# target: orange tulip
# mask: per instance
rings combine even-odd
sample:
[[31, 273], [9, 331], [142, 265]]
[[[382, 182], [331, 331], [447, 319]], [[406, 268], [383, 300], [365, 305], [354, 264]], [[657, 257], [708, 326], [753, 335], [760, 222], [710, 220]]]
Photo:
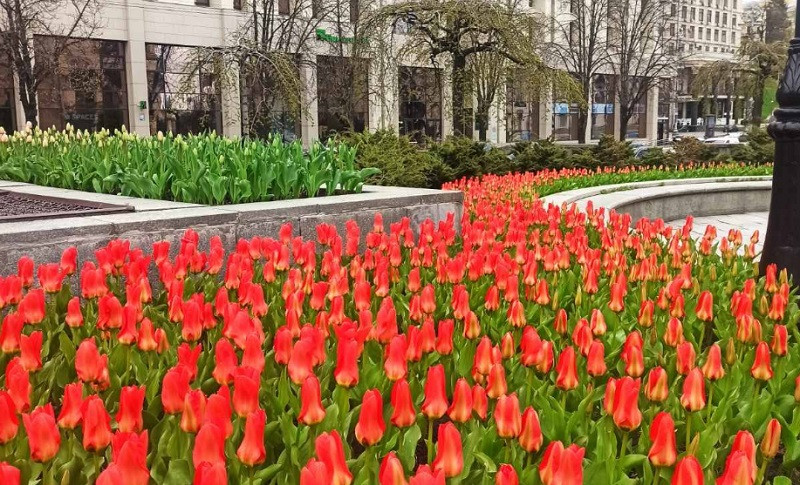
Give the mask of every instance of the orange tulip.
[[701, 292], [698, 298], [698, 302], [695, 309], [695, 312], [699, 320], [709, 322], [713, 320], [713, 295], [710, 291], [706, 290]]
[[326, 412], [321, 400], [321, 393], [319, 379], [313, 374], [306, 378], [301, 388], [300, 399], [301, 397], [301, 408], [298, 417], [298, 422], [308, 425], [313, 425], [319, 423], [325, 418]]
[[675, 468], [672, 478], [671, 485], [704, 485], [704, 479], [702, 467], [694, 456], [688, 455], [680, 460]]
[[380, 485], [408, 485], [405, 475], [404, 469], [402, 464], [394, 451], [387, 454], [381, 463], [379, 473], [379, 481]]
[[559, 357], [556, 367], [557, 376], [556, 381], [556, 387], [566, 391], [574, 389], [578, 386], [578, 381], [576, 359], [574, 347], [570, 346], [563, 350]]
[[366, 446], [370, 446], [380, 441], [383, 436], [386, 427], [383, 418], [383, 403], [381, 393], [376, 389], [369, 390], [364, 394], [358, 422], [355, 428], [355, 433], [356, 437], [360, 443]]
[[642, 420], [642, 415], [638, 407], [638, 399], [640, 387], [640, 381], [632, 379], [631, 377], [626, 376], [617, 380], [614, 392], [613, 409], [612, 417], [616, 425], [622, 429], [629, 431], [638, 428]]
[[763, 456], [770, 459], [775, 457], [779, 449], [781, 438], [781, 424], [777, 419], [773, 418], [768, 422], [766, 430], [761, 442], [760, 447]]
[[650, 370], [644, 392], [646, 398], [653, 402], [662, 402], [666, 400], [669, 392], [668, 377], [665, 370], [661, 367], [655, 367]]
[[721, 379], [725, 374], [722, 364], [721, 350], [718, 344], [714, 343], [709, 348], [706, 360], [702, 368], [704, 376], [711, 381]]
[[317, 456], [329, 471], [331, 479], [327, 481], [314, 482], [310, 485], [320, 485], [323, 483], [329, 483], [332, 485], [350, 485], [353, 479], [353, 477], [347, 466], [340, 434], [335, 430], [328, 433], [323, 433], [316, 438], [315, 443], [315, 452]]
[[538, 451], [543, 443], [543, 437], [537, 412], [530, 406], [522, 413], [522, 422], [521, 431], [518, 438], [521, 447], [530, 453]]
[[522, 418], [520, 412], [519, 402], [516, 393], [499, 397], [493, 415], [495, 420], [498, 436], [502, 438], [515, 438], [519, 436], [522, 426]]
[[665, 412], [661, 412], [656, 415], [651, 425], [649, 434], [652, 445], [648, 454], [648, 458], [653, 465], [659, 467], [670, 467], [675, 463], [677, 456], [675, 429], [674, 421], [669, 413]]
[[434, 470], [442, 470], [446, 478], [454, 477], [460, 474], [463, 468], [463, 460], [461, 436], [454, 424], [448, 422], [439, 426], [438, 431], [438, 435], [436, 456], [432, 464]]
[[751, 368], [751, 375], [756, 379], [765, 381], [771, 379], [773, 375], [773, 371], [771, 367], [770, 358], [770, 349], [766, 342], [762, 341], [757, 344], [755, 355], [754, 362]]
[[686, 377], [683, 384], [683, 392], [681, 396], [680, 401], [684, 408], [689, 411], [697, 411], [703, 409], [706, 403], [704, 376], [699, 368], [695, 367], [689, 373]]

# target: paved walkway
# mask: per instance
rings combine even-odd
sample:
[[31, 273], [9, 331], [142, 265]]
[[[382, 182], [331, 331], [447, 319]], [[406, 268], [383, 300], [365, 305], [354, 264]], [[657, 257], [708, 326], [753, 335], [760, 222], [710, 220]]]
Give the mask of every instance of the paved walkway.
[[[717, 229], [718, 238], [727, 236], [730, 229], [738, 229], [742, 231], [743, 241], [747, 242], [754, 231], [759, 230], [759, 241], [757, 245], [757, 250], [760, 251], [763, 246], [763, 242], [766, 231], [768, 216], [768, 212], [748, 212], [750, 213], [701, 217], [695, 218], [694, 220], [692, 233], [693, 237], [698, 238], [702, 237], [708, 225], [714, 225]], [[684, 225], [685, 220], [675, 220], [668, 223], [674, 227], [679, 228]]]

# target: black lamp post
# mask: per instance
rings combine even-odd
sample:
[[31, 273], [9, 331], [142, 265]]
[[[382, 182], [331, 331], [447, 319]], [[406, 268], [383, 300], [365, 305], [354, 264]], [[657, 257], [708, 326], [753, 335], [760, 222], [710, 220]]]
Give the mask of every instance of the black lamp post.
[[779, 269], [786, 268], [792, 277], [794, 285], [800, 285], [800, 9], [798, 5], [796, 9], [794, 38], [789, 43], [787, 64], [779, 85], [776, 96], [779, 107], [774, 111], [774, 121], [768, 125], [768, 132], [775, 141], [775, 154], [770, 211], [760, 267], [763, 275], [768, 264], [776, 263]]

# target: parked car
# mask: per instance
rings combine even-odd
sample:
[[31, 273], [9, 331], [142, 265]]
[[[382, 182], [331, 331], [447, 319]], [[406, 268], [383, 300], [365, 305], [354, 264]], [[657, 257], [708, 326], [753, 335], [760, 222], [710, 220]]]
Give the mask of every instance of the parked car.
[[705, 144], [714, 145], [735, 145], [742, 144], [748, 142], [746, 133], [734, 132], [719, 136], [705, 139], [704, 142]]

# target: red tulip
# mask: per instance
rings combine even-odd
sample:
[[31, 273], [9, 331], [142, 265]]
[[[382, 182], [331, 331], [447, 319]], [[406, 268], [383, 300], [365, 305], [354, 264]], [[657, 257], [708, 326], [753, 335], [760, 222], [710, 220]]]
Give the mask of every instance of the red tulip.
[[18, 306], [17, 310], [26, 324], [38, 324], [45, 318], [45, 295], [43, 289], [33, 289], [24, 295]]
[[429, 368], [425, 385], [425, 399], [420, 410], [430, 419], [437, 419], [443, 416], [447, 411], [449, 406], [445, 386], [445, 373], [443, 365], [439, 364]]
[[436, 343], [436, 351], [441, 355], [449, 355], [453, 350], [453, 340], [454, 324], [453, 320], [443, 320], [438, 323]]
[[640, 307], [638, 315], [638, 323], [643, 327], [647, 328], [652, 326], [653, 320], [654, 307], [654, 303], [651, 299], [647, 299], [642, 301]]
[[409, 480], [409, 485], [446, 485], [446, 479], [443, 470], [433, 470], [427, 465], [422, 465], [418, 467], [415, 475]]
[[264, 433], [266, 421], [266, 414], [263, 410], [259, 409], [247, 415], [245, 426], [244, 436], [240, 445], [237, 451], [237, 456], [242, 463], [251, 467], [257, 464], [263, 463], [266, 458], [266, 452], [264, 442]]
[[313, 374], [306, 378], [301, 388], [301, 409], [298, 418], [298, 422], [308, 425], [313, 425], [322, 421], [325, 417], [326, 411], [321, 401], [321, 392], [319, 379]]
[[684, 342], [683, 326], [680, 320], [675, 317], [671, 317], [667, 325], [666, 331], [663, 338], [665, 343], [669, 346], [673, 348]]
[[787, 351], [788, 334], [786, 326], [780, 324], [776, 324], [773, 329], [773, 338], [771, 344], [772, 352], [779, 356], [786, 355]]
[[177, 414], [183, 410], [185, 396], [189, 391], [190, 375], [188, 369], [184, 366], [171, 367], [165, 374], [162, 383], [161, 398], [163, 411], [168, 414]]
[[473, 410], [478, 416], [481, 420], [485, 420], [487, 418], [488, 406], [488, 397], [484, 388], [478, 384], [475, 384], [472, 390]]
[[699, 320], [709, 322], [713, 320], [713, 296], [711, 292], [705, 289], [699, 296], [697, 305], [695, 309], [696, 314]]
[[648, 458], [653, 465], [659, 467], [670, 467], [675, 463], [677, 456], [675, 432], [674, 422], [670, 414], [666, 412], [660, 412], [654, 419], [651, 425], [649, 434], [652, 445], [648, 454]]
[[331, 473], [327, 466], [322, 462], [312, 458], [308, 462], [301, 470], [299, 485], [316, 485], [326, 483], [331, 483]]
[[363, 397], [358, 423], [355, 428], [355, 433], [356, 437], [360, 443], [366, 446], [370, 446], [380, 441], [383, 436], [386, 427], [383, 418], [383, 403], [381, 393], [376, 389], [366, 391]]
[[754, 438], [750, 432], [741, 429], [735, 436], [733, 444], [731, 448], [731, 452], [726, 462], [726, 471], [728, 468], [729, 463], [736, 452], [742, 452], [747, 459], [748, 465], [747, 467], [750, 473], [750, 479], [755, 481], [757, 472], [756, 459], [756, 446]]
[[1, 328], [0, 329], [0, 350], [6, 354], [15, 352], [20, 349], [20, 342], [22, 334], [22, 330], [25, 323], [22, 318], [18, 313], [8, 313], [3, 319]]
[[387, 454], [381, 463], [379, 473], [379, 481], [380, 485], [408, 485], [405, 475], [403, 465], [397, 457], [394, 451]]
[[544, 485], [578, 485], [582, 484], [582, 461], [585, 450], [573, 444], [565, 449], [560, 441], [555, 441], [550, 443], [545, 452], [540, 465], [539, 470], [540, 479]]
[[5, 381], [8, 392], [13, 401], [18, 412], [22, 412], [27, 411], [30, 407], [30, 402], [32, 390], [28, 372], [22, 367], [19, 357], [14, 357], [7, 365], [5, 371]]
[[87, 383], [94, 382], [100, 380], [106, 366], [107, 362], [99, 352], [93, 338], [86, 338], [79, 346], [76, 352], [75, 361], [75, 368], [79, 379]]
[[718, 344], [714, 343], [709, 348], [706, 360], [702, 368], [704, 376], [711, 381], [721, 379], [725, 374], [722, 364], [721, 350]]
[[459, 475], [463, 468], [463, 460], [461, 436], [458, 430], [452, 423], [447, 422], [439, 426], [438, 431], [437, 449], [436, 456], [432, 464], [434, 470], [439, 470], [443, 471], [446, 478], [454, 477]]
[[683, 392], [681, 396], [680, 401], [684, 408], [689, 411], [697, 411], [703, 409], [706, 403], [704, 376], [699, 368], [695, 367], [689, 373], [686, 377], [683, 384]]
[[81, 412], [82, 415], [81, 420], [83, 435], [83, 447], [88, 451], [96, 451], [101, 450], [109, 445], [111, 441], [112, 435], [110, 423], [111, 417], [105, 408], [105, 404], [100, 397], [96, 395], [92, 395], [85, 399], [82, 405]]
[[29, 372], [34, 372], [42, 368], [41, 353], [43, 335], [41, 331], [35, 331], [30, 334], [30, 336], [22, 335], [20, 339], [20, 348], [21, 350], [20, 363], [25, 370]]
[[109, 468], [113, 467], [120, 471], [121, 479], [112, 483], [112, 485], [146, 485], [149, 483], [150, 473], [147, 467], [148, 434], [146, 430], [140, 434], [120, 432], [114, 435], [111, 442], [112, 452], [112, 463]]
[[452, 403], [447, 412], [449, 418], [453, 421], [463, 423], [467, 421], [471, 418], [473, 409], [473, 398], [472, 389], [465, 378], [459, 378], [455, 385], [453, 395]]
[[614, 392], [613, 409], [612, 417], [616, 425], [622, 429], [628, 431], [638, 428], [642, 420], [642, 415], [638, 407], [638, 399], [640, 387], [640, 381], [632, 379], [631, 377], [626, 376], [617, 380]]
[[730, 454], [726, 460], [726, 464], [723, 473], [716, 483], [718, 485], [753, 485], [755, 481], [751, 473], [755, 473], [755, 469], [744, 452], [738, 451]]
[[238, 365], [238, 358], [234, 348], [230, 341], [224, 338], [220, 338], [215, 345], [215, 366], [212, 375], [217, 382], [222, 385], [226, 385], [232, 381], [234, 373]]
[[256, 332], [252, 332], [246, 337], [241, 366], [253, 369], [257, 375], [260, 375], [265, 365], [265, 360], [264, 351], [262, 348], [262, 341], [260, 337]]
[[210, 422], [206, 422], [201, 427], [196, 436], [192, 454], [193, 465], [196, 467], [205, 462], [215, 465], [225, 465], [225, 436], [220, 428]]
[[288, 326], [280, 326], [277, 330], [274, 337], [273, 347], [275, 352], [275, 359], [278, 364], [288, 364], [292, 353], [293, 343], [293, 338], [291, 330]]
[[83, 403], [83, 384], [80, 382], [66, 384], [64, 391], [61, 410], [58, 417], [58, 425], [63, 428], [70, 429], [74, 429], [80, 422], [82, 415], [81, 411]]
[[194, 380], [197, 375], [197, 364], [203, 347], [199, 345], [192, 347], [188, 343], [183, 343], [177, 348], [178, 362], [177, 366], [182, 366], [188, 369], [190, 381]]
[[184, 400], [184, 404], [180, 424], [181, 430], [188, 433], [195, 433], [199, 430], [204, 418], [206, 402], [206, 396], [200, 388], [186, 393]]
[[334, 373], [334, 377], [338, 385], [345, 387], [352, 387], [359, 383], [359, 373], [358, 360], [359, 356], [358, 343], [354, 338], [340, 339], [337, 346], [337, 364]]
[[391, 403], [393, 411], [390, 421], [396, 426], [401, 428], [410, 426], [416, 422], [416, 415], [409, 385], [405, 378], [395, 381], [391, 393]]
[[649, 373], [647, 382], [644, 393], [647, 399], [654, 402], [661, 402], [665, 401], [669, 394], [668, 377], [665, 370], [661, 367], [653, 367]]
[[773, 418], [768, 422], [766, 430], [761, 442], [760, 447], [763, 456], [770, 459], [775, 457], [779, 449], [781, 438], [781, 424], [777, 419]]
[[6, 462], [0, 462], [0, 481], [7, 485], [20, 485], [20, 470]]
[[195, 471], [193, 485], [228, 485], [228, 480], [226, 468], [224, 464], [212, 464], [208, 462], [203, 462], [195, 467]]
[[[136, 433], [141, 431], [143, 427], [143, 419], [142, 414], [145, 395], [145, 387], [127, 386], [121, 388], [119, 409], [115, 419], [118, 424], [118, 431], [124, 433]], [[59, 424], [61, 424], [61, 419], [59, 416]]]
[[239, 417], [245, 417], [259, 408], [259, 393], [261, 380], [257, 373], [252, 368], [239, 368], [234, 377], [233, 408]]
[[15, 406], [13, 400], [9, 394], [5, 391], [0, 390], [0, 444], [4, 444], [16, 437], [19, 425]]
[[329, 483], [332, 485], [349, 485], [352, 481], [353, 477], [347, 466], [343, 449], [343, 445], [339, 433], [335, 430], [328, 433], [323, 433], [316, 438], [315, 445], [315, 453], [324, 464], [329, 471], [331, 479], [323, 482], [318, 482], [311, 485], [317, 485], [323, 483]]
[[704, 483], [703, 471], [701, 466], [694, 456], [689, 455], [681, 459], [675, 468], [672, 478], [671, 485], [703, 485]]
[[70, 299], [67, 306], [67, 313], [65, 319], [66, 325], [72, 328], [77, 328], [82, 326], [84, 321], [83, 316], [81, 310], [79, 297], [76, 296]]
[[490, 398], [495, 399], [506, 394], [507, 390], [506, 376], [505, 369], [502, 362], [497, 362], [492, 365], [489, 375], [487, 386], [487, 394]]
[[515, 469], [512, 465], [506, 464], [501, 464], [495, 477], [495, 485], [519, 485], [519, 479]]
[[498, 436], [502, 438], [515, 438], [519, 436], [522, 428], [522, 418], [520, 412], [519, 402], [516, 393], [499, 397], [493, 414], [495, 420]]
[[63, 251], [60, 260], [59, 267], [61, 271], [64, 275], [72, 275], [76, 271], [77, 267], [77, 260], [78, 256], [76, 247], [70, 246]]
[[395, 335], [386, 347], [385, 353], [384, 370], [388, 379], [394, 381], [405, 377], [407, 373], [407, 360], [406, 356], [407, 350], [407, 345], [405, 335]]
[[36, 462], [46, 462], [53, 458], [59, 450], [61, 439], [51, 403], [44, 406], [38, 407], [29, 414], [23, 414], [22, 417], [27, 437], [27, 441], [30, 451], [31, 459]]
[[557, 376], [556, 381], [556, 386], [560, 389], [568, 391], [577, 387], [578, 381], [576, 359], [575, 351], [573, 347], [569, 346], [563, 350], [559, 357], [556, 367]]
[[677, 349], [676, 368], [679, 374], [686, 375], [695, 365], [696, 354], [692, 342], [686, 341], [680, 344], [679, 344]]
[[604, 359], [604, 352], [605, 350], [602, 341], [598, 340], [594, 340], [590, 345], [587, 357], [587, 374], [593, 377], [601, 376], [606, 373], [607, 369]]
[[203, 421], [204, 423], [211, 423], [221, 430], [226, 438], [231, 436], [233, 430], [233, 426], [231, 420], [232, 416], [232, 412], [230, 400], [230, 393], [227, 386], [222, 386], [216, 393], [209, 396], [206, 402], [206, 406]]
[[771, 379], [773, 375], [773, 371], [771, 367], [770, 358], [770, 349], [766, 342], [762, 341], [757, 344], [754, 362], [751, 368], [751, 375], [756, 379], [765, 381]]
[[537, 412], [530, 406], [522, 413], [522, 424], [521, 431], [519, 435], [519, 442], [521, 447], [525, 450], [530, 453], [538, 451], [543, 443], [543, 437]]

